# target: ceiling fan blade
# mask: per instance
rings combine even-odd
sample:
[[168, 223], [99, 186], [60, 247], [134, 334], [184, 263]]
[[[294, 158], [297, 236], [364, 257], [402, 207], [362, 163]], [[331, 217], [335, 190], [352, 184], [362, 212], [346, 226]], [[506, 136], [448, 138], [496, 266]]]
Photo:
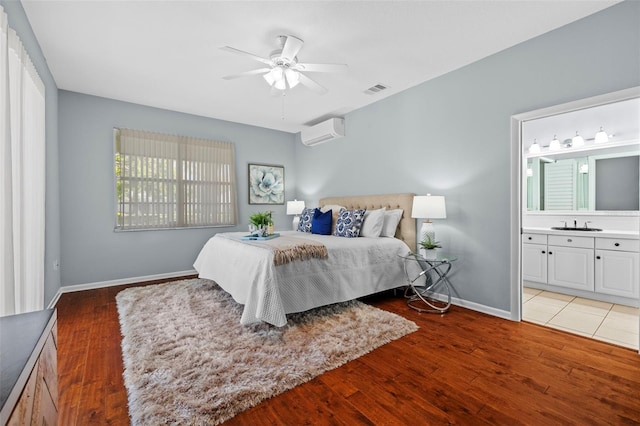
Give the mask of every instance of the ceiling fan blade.
[[230, 75], [222, 77], [222, 78], [226, 80], [230, 80], [239, 78], [247, 76], [265, 74], [271, 71], [271, 68], [262, 68], [260, 69], [256, 69], [233, 75]]
[[315, 92], [321, 95], [322, 95], [328, 92], [328, 90], [307, 76], [302, 73], [299, 73], [299, 81], [305, 86]]
[[272, 68], [259, 68], [256, 70], [246, 71], [239, 74], [225, 75], [223, 78], [226, 80], [233, 80], [237, 78], [244, 77], [251, 75], [256, 75], [265, 74], [272, 70], [270, 69]]
[[304, 44], [303, 40], [293, 36], [289, 35], [287, 38], [280, 56], [285, 59], [289, 61], [293, 61], [300, 50]]
[[225, 46], [220, 48], [221, 50], [230, 51], [228, 52], [244, 55], [252, 58], [253, 59], [266, 64], [268, 65], [272, 65], [272, 61], [269, 59], [258, 56], [245, 51], [240, 50], [229, 46]]
[[348, 64], [324, 64], [316, 63], [318, 64], [310, 63], [298, 63], [292, 68], [300, 71], [311, 72], [344, 72], [348, 70]]

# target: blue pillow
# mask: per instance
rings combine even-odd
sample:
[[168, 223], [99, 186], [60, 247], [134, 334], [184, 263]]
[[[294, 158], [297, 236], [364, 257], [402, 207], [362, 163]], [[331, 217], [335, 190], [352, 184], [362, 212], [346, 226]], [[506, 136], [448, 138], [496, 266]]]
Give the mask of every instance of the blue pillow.
[[323, 213], [320, 209], [316, 208], [314, 214], [312, 221], [311, 230], [311, 234], [327, 235], [331, 235], [332, 219], [332, 210], [327, 210], [329, 211]]
[[352, 238], [359, 236], [362, 223], [364, 219], [365, 209], [359, 209], [351, 210], [341, 209], [336, 223], [336, 227], [333, 236]]
[[311, 231], [312, 220], [314, 215], [315, 209], [311, 208], [305, 208], [301, 213], [297, 231], [310, 233]]

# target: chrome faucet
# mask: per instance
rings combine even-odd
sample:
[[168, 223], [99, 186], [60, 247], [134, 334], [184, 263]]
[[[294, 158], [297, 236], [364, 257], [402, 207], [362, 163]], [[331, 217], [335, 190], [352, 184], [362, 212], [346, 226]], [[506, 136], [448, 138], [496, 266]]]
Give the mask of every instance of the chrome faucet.
[[589, 227], [588, 224], [592, 222], [589, 221], [585, 221], [584, 227], [585, 229]]
[[577, 228], [577, 221], [578, 220], [574, 219], [574, 228]]

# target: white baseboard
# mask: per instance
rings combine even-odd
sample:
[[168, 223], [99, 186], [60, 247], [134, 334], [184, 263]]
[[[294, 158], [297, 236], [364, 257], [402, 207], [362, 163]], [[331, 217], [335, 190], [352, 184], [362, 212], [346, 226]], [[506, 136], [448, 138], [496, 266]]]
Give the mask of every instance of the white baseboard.
[[[511, 312], [484, 305], [458, 298], [452, 297], [451, 301], [453, 305], [458, 306], [497, 317], [509, 320], [513, 320]], [[446, 302], [447, 298], [445, 294], [435, 294], [430, 296], [442, 302]]]
[[185, 271], [179, 271], [175, 272], [151, 275], [126, 278], [121, 279], [97, 282], [65, 286], [60, 287], [60, 288], [49, 304], [48, 309], [54, 308], [62, 294], [72, 292], [108, 287], [142, 282], [172, 278], [180, 277], [197, 274], [197, 270], [187, 270]]

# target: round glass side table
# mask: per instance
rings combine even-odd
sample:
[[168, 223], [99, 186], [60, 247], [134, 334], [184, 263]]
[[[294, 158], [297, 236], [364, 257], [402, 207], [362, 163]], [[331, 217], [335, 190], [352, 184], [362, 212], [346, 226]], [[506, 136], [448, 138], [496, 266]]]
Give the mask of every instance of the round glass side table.
[[[451, 284], [447, 277], [452, 267], [452, 262], [458, 260], [456, 256], [446, 253], [437, 252], [432, 255], [428, 254], [425, 258], [418, 253], [410, 252], [405, 255], [398, 255], [403, 259], [405, 274], [408, 282], [408, 286], [405, 291], [408, 306], [420, 312], [444, 313], [447, 312], [451, 305]], [[416, 262], [420, 268], [420, 272], [416, 275], [409, 270], [414, 268], [408, 268], [409, 262]]]

